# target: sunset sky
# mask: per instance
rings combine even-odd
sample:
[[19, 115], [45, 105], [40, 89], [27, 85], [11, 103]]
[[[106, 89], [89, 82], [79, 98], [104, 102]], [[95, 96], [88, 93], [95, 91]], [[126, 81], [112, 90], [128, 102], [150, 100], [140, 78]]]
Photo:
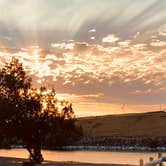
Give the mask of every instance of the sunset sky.
[[1, 67], [14, 56], [18, 58], [24, 65], [25, 69], [33, 79], [33, 86], [38, 87], [44, 85], [50, 88], [54, 85], [58, 94], [59, 98], [64, 98], [72, 102], [75, 112], [77, 116], [85, 116], [122, 113], [135, 112], [158, 111], [166, 108], [166, 0], [0, 0], [0, 65]]

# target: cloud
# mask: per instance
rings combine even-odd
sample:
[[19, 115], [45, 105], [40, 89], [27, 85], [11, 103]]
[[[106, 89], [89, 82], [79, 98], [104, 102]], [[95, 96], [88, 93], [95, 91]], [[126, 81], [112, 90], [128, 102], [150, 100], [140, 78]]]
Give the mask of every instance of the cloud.
[[61, 43], [51, 43], [52, 48], [53, 47], [62, 49], [65, 48], [65, 44], [66, 46], [65, 42]]
[[68, 43], [68, 45], [67, 43], [65, 48], [71, 50], [74, 48], [74, 43]]
[[105, 43], [112, 43], [116, 42], [120, 40], [121, 39], [113, 34], [111, 34], [107, 36], [102, 39], [102, 42]]
[[91, 40], [95, 40], [95, 36], [91, 36], [90, 38]]
[[[0, 50], [1, 66], [13, 56], [17, 56], [24, 65], [26, 70], [34, 79], [33, 84], [38, 87], [42, 84], [51, 87], [52, 83], [56, 88], [59, 93], [75, 95], [77, 99], [87, 102], [88, 100], [93, 102], [114, 103], [144, 104], [152, 104], [165, 103], [164, 99], [166, 96], [165, 88], [166, 80], [165, 74], [166, 58], [166, 49], [160, 42], [164, 42], [159, 33], [155, 33], [155, 38], [154, 33], [143, 35], [139, 34], [138, 38], [132, 37], [128, 40], [116, 39], [116, 42], [107, 44], [96, 44], [84, 42], [72, 41], [55, 42], [50, 45], [50, 49], [46, 50], [37, 45], [27, 48], [14, 49], [2, 48]], [[150, 36], [148, 40], [140, 42], [142, 37], [144, 39], [146, 35]], [[112, 38], [117, 38], [114, 34]]]
[[164, 36], [166, 36], [166, 29], [162, 29], [159, 33], [159, 35]]
[[[35, 2], [33, 7], [31, 0], [26, 2], [25, 4], [18, 0], [16, 4], [11, 2], [1, 0], [4, 2], [0, 6], [0, 66], [9, 61], [12, 56], [16, 56], [24, 65], [26, 71], [33, 77], [33, 85], [37, 87], [41, 85], [45, 85], [49, 87], [53, 84], [57, 89], [58, 93], [67, 94], [75, 99], [86, 102], [90, 101], [96, 103], [113, 103], [144, 104], [154, 104], [165, 103], [166, 93], [165, 91], [166, 79], [165, 73], [166, 69], [165, 27], [164, 23], [165, 1], [141, 1], [120, 0], [120, 2], [110, 0], [102, 2], [96, 0], [96, 3], [85, 0], [75, 1], [71, 0], [71, 5], [67, 0], [57, 1], [50, 1], [47, 6], [44, 0]], [[12, 11], [4, 17], [6, 12], [5, 6]], [[58, 9], [55, 11], [55, 5]], [[76, 16], [75, 11], [78, 11]]]
[[166, 42], [164, 41], [160, 41], [158, 40], [149, 44], [152, 46], [161, 47], [166, 46]]
[[59, 49], [67, 49], [72, 50], [74, 47], [74, 43], [68, 42], [64, 42], [60, 43], [51, 43], [51, 47], [53, 47]]
[[88, 32], [92, 33], [90, 32], [96, 32], [96, 29], [90, 29]]

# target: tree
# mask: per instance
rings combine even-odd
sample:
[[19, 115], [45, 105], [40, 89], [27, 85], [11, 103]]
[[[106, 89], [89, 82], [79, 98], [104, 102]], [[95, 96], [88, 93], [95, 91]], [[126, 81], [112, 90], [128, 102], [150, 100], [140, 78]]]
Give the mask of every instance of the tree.
[[27, 76], [25, 72], [21, 63], [16, 58], [12, 58], [12, 61], [3, 68], [0, 73], [0, 122], [1, 130], [9, 137], [14, 137], [21, 141], [25, 146], [29, 152], [30, 156], [30, 160], [36, 163], [40, 163], [43, 161], [43, 157], [41, 153], [41, 147], [49, 147], [48, 141], [50, 142], [55, 146], [63, 145], [69, 140], [71, 141], [80, 136], [80, 132], [75, 125], [75, 116], [72, 108], [72, 104], [68, 102], [64, 101], [60, 101], [56, 98], [56, 94], [54, 89], [48, 91], [44, 86], [39, 89], [35, 89], [31, 87], [31, 78]]

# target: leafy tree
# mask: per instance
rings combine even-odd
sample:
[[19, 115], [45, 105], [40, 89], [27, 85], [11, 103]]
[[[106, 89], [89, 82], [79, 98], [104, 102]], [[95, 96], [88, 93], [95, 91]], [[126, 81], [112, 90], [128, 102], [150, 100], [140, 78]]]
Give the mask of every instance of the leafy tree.
[[[31, 78], [27, 76], [25, 72], [21, 63], [16, 58], [12, 58], [12, 61], [3, 68], [0, 73], [0, 122], [1, 130], [9, 137], [14, 137], [21, 141], [25, 146], [29, 152], [30, 156], [30, 160], [37, 163], [41, 163], [43, 161], [43, 157], [41, 153], [41, 147], [60, 146], [65, 144], [69, 141], [73, 141], [80, 136], [80, 132], [75, 125], [75, 118], [71, 103], [64, 101], [60, 101], [56, 98], [56, 94], [54, 89], [49, 91], [45, 87], [41, 87], [40, 90], [31, 87]], [[48, 142], [53, 143], [50, 146]]]

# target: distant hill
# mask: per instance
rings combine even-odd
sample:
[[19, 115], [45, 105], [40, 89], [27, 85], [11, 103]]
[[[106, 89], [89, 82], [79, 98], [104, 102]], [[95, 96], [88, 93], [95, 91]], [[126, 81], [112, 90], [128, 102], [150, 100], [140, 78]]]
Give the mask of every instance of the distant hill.
[[129, 114], [113, 115], [111, 115], [102, 116], [79, 118], [78, 120], [78, 124], [82, 124], [83, 130], [86, 136], [101, 137], [120, 136], [129, 137], [127, 136], [136, 137], [166, 137], [166, 112], [162, 111], [158, 112], [140, 113]]

